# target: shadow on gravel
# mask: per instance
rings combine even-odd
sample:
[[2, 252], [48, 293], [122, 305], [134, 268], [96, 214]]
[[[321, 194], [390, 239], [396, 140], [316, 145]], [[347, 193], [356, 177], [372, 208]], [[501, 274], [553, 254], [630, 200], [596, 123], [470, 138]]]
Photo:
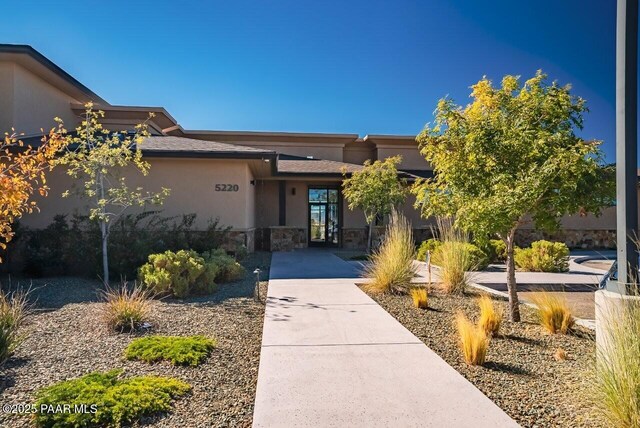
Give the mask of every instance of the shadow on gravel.
[[534, 346], [542, 346], [543, 343], [539, 340], [530, 338], [522, 337], [508, 334], [506, 335], [501, 336], [503, 339], [516, 341], [517, 342], [526, 344]]
[[29, 300], [33, 305], [33, 309], [47, 311], [59, 309], [68, 304], [94, 302], [98, 301], [97, 291], [102, 289], [102, 284], [97, 280], [75, 277], [60, 277], [29, 279], [20, 279], [5, 277], [0, 280], [0, 284], [3, 291], [15, 291], [17, 290], [28, 291], [29, 295]]
[[573, 328], [575, 329], [570, 330], [569, 334], [571, 335], [582, 339], [595, 340], [595, 332], [591, 330], [581, 329], [577, 329]]
[[[51, 311], [59, 309], [68, 304], [99, 302], [98, 292], [103, 289], [103, 285], [99, 280], [76, 277], [58, 277], [33, 279], [4, 276], [0, 276], [0, 288], [4, 291], [29, 290], [29, 300], [33, 305], [33, 309], [37, 311]], [[241, 298], [253, 298], [256, 285], [256, 276], [252, 273], [256, 267], [260, 269], [261, 289], [265, 288], [266, 280], [269, 276], [271, 254], [266, 252], [251, 253], [242, 263], [246, 271], [245, 277], [238, 281], [219, 285], [215, 293], [208, 295], [191, 297], [184, 299], [167, 298], [162, 300], [167, 303], [178, 304], [188, 304], [215, 305]], [[117, 285], [118, 281], [112, 281], [112, 285]], [[134, 282], [130, 279], [129, 286]]]
[[15, 386], [14, 371], [30, 362], [30, 359], [22, 358], [10, 357], [4, 364], [0, 369], [0, 395], [8, 388]]
[[490, 370], [495, 371], [524, 376], [530, 376], [531, 372], [521, 367], [511, 364], [495, 362], [488, 362], [483, 366]]

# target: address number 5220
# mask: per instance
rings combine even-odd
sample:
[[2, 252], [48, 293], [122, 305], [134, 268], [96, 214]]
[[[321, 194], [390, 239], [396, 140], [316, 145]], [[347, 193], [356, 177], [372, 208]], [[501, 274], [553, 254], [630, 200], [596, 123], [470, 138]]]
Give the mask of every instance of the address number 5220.
[[228, 192], [235, 192], [239, 191], [239, 185], [235, 184], [215, 184], [215, 191]]

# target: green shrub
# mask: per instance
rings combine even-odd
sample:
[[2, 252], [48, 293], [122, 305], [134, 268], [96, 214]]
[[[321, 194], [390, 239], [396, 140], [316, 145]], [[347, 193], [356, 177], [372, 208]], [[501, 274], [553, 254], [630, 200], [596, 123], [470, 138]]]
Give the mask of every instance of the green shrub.
[[18, 291], [7, 293], [0, 291], [0, 364], [6, 361], [14, 352], [24, 338], [20, 333], [21, 328], [29, 311], [29, 306], [27, 298], [29, 292]]
[[532, 243], [531, 247], [523, 249], [515, 248], [514, 258], [516, 265], [521, 269], [526, 271], [541, 272], [568, 272], [569, 251], [568, 247], [563, 243], [559, 242], [552, 242], [541, 240]]
[[491, 239], [481, 246], [480, 247], [487, 256], [489, 263], [494, 263], [507, 261], [506, 260], [507, 255], [506, 250], [506, 244], [501, 240]]
[[216, 285], [214, 281], [220, 270], [217, 264], [212, 261], [208, 262], [194, 251], [181, 250], [177, 252], [167, 251], [160, 254], [153, 254], [148, 257], [148, 262], [139, 269], [139, 278], [142, 284], [157, 294], [172, 295], [180, 298], [196, 294], [204, 294], [214, 292]]
[[[57, 276], [65, 274], [68, 270], [71, 262], [69, 252], [69, 243], [65, 238], [69, 233], [69, 226], [64, 215], [55, 215], [52, 223], [45, 228], [28, 234], [26, 238], [25, 252], [26, 256], [24, 269], [24, 273], [30, 277], [41, 277], [45, 275]], [[26, 231], [21, 231], [21, 233], [26, 233]]]
[[465, 259], [465, 270], [469, 270], [473, 271], [485, 269], [489, 264], [489, 260], [486, 254], [477, 246], [468, 242], [445, 242], [447, 243], [438, 245], [432, 255], [432, 263], [439, 267], [443, 264], [446, 257], [451, 257], [450, 252], [454, 249], [446, 246], [454, 246], [459, 247], [460, 251], [464, 251], [467, 255]]
[[216, 341], [202, 336], [191, 336], [187, 337], [169, 336], [148, 336], [133, 340], [128, 346], [125, 351], [125, 357], [130, 360], [141, 360], [149, 363], [164, 360], [170, 361], [173, 365], [182, 365], [197, 366], [207, 358], [216, 345]]
[[120, 379], [121, 370], [112, 370], [108, 372], [95, 372], [76, 379], [64, 381], [42, 389], [36, 394], [36, 406], [38, 410], [45, 406], [59, 406], [68, 405], [72, 410], [77, 406], [85, 406], [90, 410], [94, 404], [94, 412], [45, 412], [39, 411], [34, 418], [38, 427], [78, 427], [117, 426], [133, 423], [142, 417], [156, 413], [170, 411], [172, 400], [184, 395], [191, 390], [191, 386], [177, 379], [153, 376], [145, 376]]
[[403, 215], [394, 211], [391, 215], [382, 243], [373, 253], [370, 258], [371, 262], [366, 267], [364, 273], [365, 277], [371, 278], [371, 282], [367, 283], [363, 288], [367, 291], [374, 293], [381, 293], [406, 289], [410, 284], [417, 271], [417, 267], [414, 263], [415, 249], [411, 224]]
[[[113, 277], [135, 278], [138, 268], [147, 261], [149, 255], [171, 250], [175, 251], [186, 249], [202, 252], [218, 248], [227, 240], [229, 227], [221, 227], [217, 219], [210, 219], [205, 230], [195, 230], [196, 214], [189, 214], [172, 217], [161, 217], [157, 211], [148, 211], [143, 213], [124, 215], [111, 226], [109, 242], [110, 272]], [[8, 254], [21, 255], [24, 262], [22, 266], [17, 264], [11, 267], [14, 273], [23, 273], [31, 277], [67, 275], [77, 275], [94, 277], [102, 272], [100, 229], [97, 223], [82, 215], [75, 214], [71, 216], [61, 215], [54, 216], [54, 222], [44, 229], [34, 230], [23, 227], [19, 227], [14, 238], [9, 245]], [[246, 253], [246, 249], [239, 245], [235, 250], [239, 259]]]
[[202, 253], [202, 256], [206, 262], [215, 264], [219, 269], [214, 279], [219, 282], [229, 282], [236, 281], [244, 277], [245, 273], [245, 270], [241, 264], [236, 261], [233, 257], [229, 255], [222, 249], [215, 250]]
[[426, 261], [427, 252], [430, 252], [432, 256], [437, 247], [441, 245], [441, 241], [434, 238], [432, 238], [425, 241], [423, 241], [419, 247], [416, 258], [420, 261]]

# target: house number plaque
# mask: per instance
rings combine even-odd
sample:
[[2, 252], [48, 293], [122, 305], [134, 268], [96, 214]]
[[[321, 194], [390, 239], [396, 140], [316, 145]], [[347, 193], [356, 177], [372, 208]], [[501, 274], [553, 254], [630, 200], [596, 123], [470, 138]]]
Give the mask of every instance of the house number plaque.
[[238, 192], [239, 190], [239, 185], [235, 184], [215, 184], [215, 191], [218, 192]]

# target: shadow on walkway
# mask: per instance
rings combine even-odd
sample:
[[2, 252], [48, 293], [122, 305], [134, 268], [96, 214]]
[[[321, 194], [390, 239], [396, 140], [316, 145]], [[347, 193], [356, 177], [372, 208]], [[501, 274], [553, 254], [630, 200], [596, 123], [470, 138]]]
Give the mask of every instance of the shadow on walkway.
[[322, 249], [303, 249], [290, 252], [281, 252], [273, 253], [270, 275], [270, 280], [279, 279], [325, 279], [360, 278], [360, 269], [338, 257], [328, 250]]

